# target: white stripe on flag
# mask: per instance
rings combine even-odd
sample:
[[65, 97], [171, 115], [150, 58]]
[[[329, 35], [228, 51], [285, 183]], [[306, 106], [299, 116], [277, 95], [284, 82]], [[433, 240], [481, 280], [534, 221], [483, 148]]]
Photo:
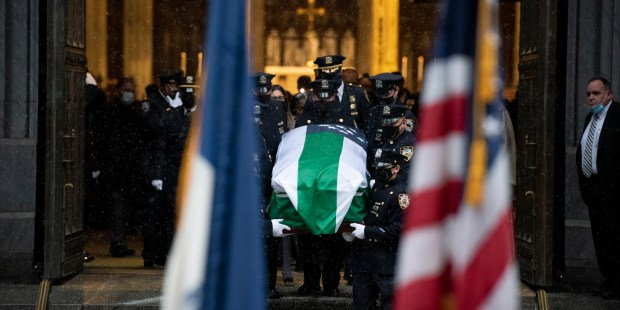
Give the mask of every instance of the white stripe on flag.
[[455, 273], [459, 273], [468, 266], [473, 257], [477, 254], [482, 243], [488, 239], [492, 230], [501, 222], [501, 218], [510, 206], [510, 190], [509, 185], [506, 181], [508, 162], [504, 152], [501, 152], [487, 172], [484, 188], [484, 198], [483, 205], [476, 207], [461, 205], [455, 219], [454, 227], [458, 228], [458, 232], [451, 232], [451, 240], [453, 243], [450, 247], [453, 251], [453, 267]]
[[444, 248], [445, 244], [444, 239], [444, 229], [441, 222], [436, 225], [429, 226], [422, 228], [418, 228], [406, 231], [401, 236], [396, 265], [398, 269], [395, 275], [395, 288], [406, 284], [412, 281], [434, 276], [438, 276], [442, 273], [446, 259]]
[[[500, 279], [495, 284], [495, 286], [487, 298], [485, 302], [481, 307], [481, 309], [490, 310], [500, 309], [507, 310], [514, 310], [521, 309], [520, 304], [520, 299], [513, 296], [520, 296], [518, 274], [518, 268], [514, 261], [506, 267]], [[506, 298], [511, 297], [513, 298]]]
[[356, 143], [345, 137], [343, 142], [342, 151], [339, 161], [337, 188], [337, 193], [336, 232], [342, 223], [351, 203], [353, 197], [359, 188], [367, 188], [367, 180], [365, 175], [360, 174], [361, 171], [366, 171], [366, 151]]
[[278, 148], [275, 164], [273, 168], [272, 175], [271, 185], [276, 193], [287, 193], [289, 198], [295, 209], [298, 209], [298, 193], [297, 189], [298, 175], [298, 168], [299, 159], [303, 151], [303, 146], [298, 148], [298, 144], [306, 140], [305, 139], [307, 126], [296, 128], [286, 133], [282, 136], [282, 140]]
[[175, 233], [174, 241], [166, 265], [163, 290], [165, 298], [162, 303], [162, 309], [197, 309], [200, 305], [200, 298], [204, 280], [207, 252], [210, 236], [210, 227], [212, 212], [213, 189], [215, 176], [213, 166], [200, 155], [191, 156], [188, 172], [189, 176], [188, 189], [184, 191], [185, 195], [184, 203], [180, 225]]
[[473, 77], [472, 75], [473, 65], [472, 60], [469, 56], [461, 55], [453, 55], [443, 61], [443, 59], [429, 64], [424, 82], [424, 92], [422, 92], [422, 98], [423, 107], [427, 108], [432, 105], [441, 103], [450, 95], [459, 94], [470, 94]]
[[456, 133], [447, 134], [444, 139], [440, 139], [422, 142], [418, 145], [414, 158], [414, 169], [410, 169], [410, 179], [413, 178], [409, 186], [414, 189], [417, 193], [425, 191], [429, 188], [438, 187], [444, 184], [448, 180], [463, 180], [466, 169], [465, 157], [455, 150], [465, 150], [467, 136], [463, 133]]

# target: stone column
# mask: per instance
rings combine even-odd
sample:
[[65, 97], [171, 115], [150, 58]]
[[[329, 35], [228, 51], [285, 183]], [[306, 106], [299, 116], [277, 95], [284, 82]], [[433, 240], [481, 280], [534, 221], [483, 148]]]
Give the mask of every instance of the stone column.
[[371, 5], [373, 0], [359, 0], [358, 15], [358, 31], [356, 55], [356, 64], [353, 64], [357, 69], [360, 75], [367, 72], [372, 75], [372, 49], [373, 43], [371, 19], [372, 19], [372, 9]]
[[399, 16], [399, 1], [395, 0], [372, 0], [371, 24], [372, 46], [372, 63], [371, 74], [375, 74], [383, 72], [390, 72], [399, 70], [400, 61], [398, 56]]
[[123, 2], [123, 13], [124, 17], [123, 34], [123, 75], [135, 77], [136, 83], [136, 98], [140, 99], [145, 97], [145, 87], [149, 84], [153, 82], [153, 25], [154, 7], [153, 0], [134, 0]]
[[107, 38], [107, 10], [108, 0], [86, 0], [86, 48], [87, 66], [88, 70], [97, 80], [99, 86], [104, 89], [109, 78], [108, 73]]
[[246, 19], [246, 33], [248, 45], [248, 54], [251, 61], [248, 68], [254, 72], [259, 71], [264, 71], [265, 61], [265, 36], [266, 38], [265, 29], [265, 0], [254, 0], [252, 1], [248, 1]]

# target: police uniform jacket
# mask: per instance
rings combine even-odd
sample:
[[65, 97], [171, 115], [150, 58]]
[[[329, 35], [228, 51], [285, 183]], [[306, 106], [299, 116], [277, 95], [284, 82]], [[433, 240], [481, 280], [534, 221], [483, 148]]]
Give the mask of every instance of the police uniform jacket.
[[106, 145], [100, 152], [100, 157], [103, 162], [102, 170], [102, 177], [108, 189], [113, 190], [118, 190], [123, 189], [125, 193], [134, 188], [145, 178], [144, 174], [143, 155], [146, 149], [145, 141], [147, 140], [147, 129], [143, 119], [139, 113], [130, 106], [125, 105], [118, 100], [114, 100], [105, 110], [101, 127], [104, 138], [103, 145]]
[[312, 96], [309, 96], [305, 105], [303, 114], [296, 120], [295, 127], [298, 127], [313, 124], [338, 124], [361, 129], [367, 135], [367, 131], [368, 109], [369, 105], [368, 100], [362, 88], [358, 86], [345, 84], [341, 101], [336, 94], [336, 100], [331, 104], [328, 114], [322, 114], [318, 112]]
[[409, 196], [407, 193], [406, 174], [399, 173], [397, 178], [385, 184], [379, 182], [375, 183], [371, 191], [370, 203], [368, 205], [369, 210], [363, 221], [365, 226], [364, 233], [366, 238], [362, 239], [355, 239], [352, 243], [352, 270], [355, 272], [362, 272], [386, 274], [393, 274], [396, 261], [396, 255], [399, 243], [399, 239], [401, 228], [401, 224], [404, 212], [409, 204]]
[[[149, 123], [153, 140], [150, 150], [149, 158], [151, 163], [149, 170], [149, 180], [159, 179], [164, 181], [164, 190], [176, 186], [184, 147], [189, 133], [190, 121], [190, 113], [182, 106], [174, 108], [166, 103], [166, 107], [161, 110], [158, 108], [149, 110], [147, 118]], [[160, 101], [157, 105], [161, 105], [161, 100], [166, 100], [157, 93], [149, 97], [149, 102], [158, 100]]]
[[106, 96], [101, 89], [94, 85], [86, 84], [85, 89], [85, 139], [86, 143], [85, 148], [85, 168], [88, 173], [95, 171], [101, 171], [103, 168], [103, 153], [106, 147], [104, 122], [106, 109]]
[[386, 149], [391, 149], [407, 157], [407, 160], [401, 173], [406, 174], [414, 152], [415, 137], [414, 137], [413, 133], [407, 130], [403, 130], [399, 135], [392, 139], [370, 140], [367, 147], [367, 167], [370, 174], [374, 177], [374, 171], [372, 168], [372, 164], [374, 159], [374, 155], [377, 149], [381, 148]]
[[[378, 129], [381, 128], [381, 117], [383, 109], [383, 105], [375, 105], [369, 109], [368, 122], [368, 141], [382, 141], [382, 136], [380, 130], [378, 133]], [[411, 110], [407, 109], [405, 116], [405, 118], [408, 124], [407, 130], [414, 133], [414, 123], [416, 122], [416, 118]], [[397, 98], [393, 104], [394, 105], [400, 105], [404, 106], [404, 104]]]
[[281, 103], [275, 100], [270, 100], [266, 103], [261, 103], [257, 101], [255, 102], [254, 111], [254, 116], [260, 133], [265, 141], [270, 156], [272, 160], [275, 160], [278, 147], [282, 136], [287, 129], [286, 124], [286, 113], [283, 108]]

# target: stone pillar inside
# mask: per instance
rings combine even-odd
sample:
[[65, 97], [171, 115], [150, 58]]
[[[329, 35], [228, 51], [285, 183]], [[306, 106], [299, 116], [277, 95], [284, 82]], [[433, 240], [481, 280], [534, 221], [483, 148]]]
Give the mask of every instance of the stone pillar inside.
[[373, 0], [372, 3], [371, 19], [370, 23], [372, 28], [371, 35], [372, 67], [370, 71], [375, 74], [386, 72], [391, 72], [400, 70], [400, 60], [398, 55], [399, 31], [399, 1], [395, 0]]
[[109, 78], [108, 75], [107, 33], [107, 20], [108, 16], [107, 12], [108, 0], [86, 0], [86, 46], [87, 66], [89, 71], [95, 78], [98, 84], [102, 89], [106, 89], [106, 84]]
[[265, 0], [255, 0], [253, 1], [248, 1], [247, 28], [246, 26], [249, 45], [249, 54], [251, 62], [248, 67], [254, 72], [263, 71], [266, 64], [265, 59]]
[[153, 0], [134, 0], [123, 2], [123, 14], [124, 18], [123, 29], [123, 74], [134, 78], [136, 82], [136, 98], [146, 98], [145, 87], [153, 81], [153, 29], [154, 7]]

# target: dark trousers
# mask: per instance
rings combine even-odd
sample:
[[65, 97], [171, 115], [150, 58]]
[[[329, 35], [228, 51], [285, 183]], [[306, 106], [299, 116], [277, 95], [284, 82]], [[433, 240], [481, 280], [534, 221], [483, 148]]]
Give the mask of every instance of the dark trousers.
[[164, 191], [157, 191], [151, 188], [147, 197], [147, 205], [144, 212], [144, 221], [143, 225], [144, 241], [144, 247], [142, 255], [145, 261], [151, 261], [157, 264], [164, 265], [171, 246], [174, 232], [175, 212], [175, 206], [176, 192]]
[[267, 254], [267, 267], [268, 275], [267, 273], [268, 283], [268, 289], [270, 290], [275, 289], [276, 285], [277, 275], [277, 269], [279, 258], [279, 247], [281, 242], [281, 238], [270, 236], [265, 236], [265, 243]]
[[310, 289], [320, 289], [321, 276], [324, 291], [332, 291], [338, 289], [340, 278], [340, 271], [342, 267], [343, 259], [343, 249], [342, 245], [344, 241], [340, 234], [324, 235], [299, 234], [298, 239], [300, 255], [303, 261], [304, 279], [304, 286]]
[[381, 304], [380, 309], [391, 309], [392, 304], [393, 284], [393, 275], [361, 272], [354, 272], [353, 277], [353, 309], [358, 310], [377, 309], [376, 301], [380, 297]]
[[617, 200], [613, 198], [614, 194], [600, 192], [600, 188], [605, 188], [605, 182], [594, 175], [588, 181], [582, 190], [584, 189], [588, 191], [586, 202], [588, 206], [589, 214], [594, 245], [600, 272], [610, 284], [620, 285], [620, 204]]

